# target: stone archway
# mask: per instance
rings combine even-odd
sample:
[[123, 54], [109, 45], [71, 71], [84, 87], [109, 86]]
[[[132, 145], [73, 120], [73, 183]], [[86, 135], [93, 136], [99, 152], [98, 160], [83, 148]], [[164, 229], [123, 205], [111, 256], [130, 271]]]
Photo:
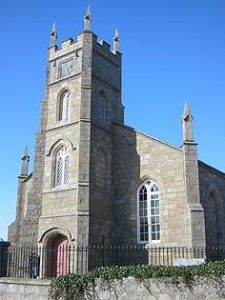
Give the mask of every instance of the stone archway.
[[47, 273], [49, 277], [56, 277], [68, 274], [68, 269], [69, 265], [68, 258], [69, 257], [68, 252], [69, 252], [68, 245], [68, 239], [65, 235], [61, 234], [56, 234], [49, 239], [47, 245]]

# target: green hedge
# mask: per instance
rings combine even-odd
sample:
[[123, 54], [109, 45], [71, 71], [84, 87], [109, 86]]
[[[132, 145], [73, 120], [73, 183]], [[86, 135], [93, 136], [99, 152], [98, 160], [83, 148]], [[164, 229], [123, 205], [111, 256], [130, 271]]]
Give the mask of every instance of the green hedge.
[[200, 277], [211, 278], [220, 277], [225, 275], [225, 261], [218, 262], [213, 262], [196, 266], [183, 267], [161, 266], [151, 266], [147, 265], [139, 266], [126, 266], [104, 267], [98, 268], [84, 275], [72, 274], [56, 278], [52, 280], [50, 291], [50, 296], [54, 299], [58, 299], [61, 297], [67, 297], [71, 299], [81, 299], [90, 284], [94, 284], [96, 279], [101, 279], [103, 283], [109, 283], [115, 280], [121, 280], [128, 277], [133, 277], [139, 281], [145, 281], [152, 278], [164, 278], [162, 279], [171, 278], [170, 283], [177, 284], [184, 283], [187, 285], [191, 285], [196, 276]]

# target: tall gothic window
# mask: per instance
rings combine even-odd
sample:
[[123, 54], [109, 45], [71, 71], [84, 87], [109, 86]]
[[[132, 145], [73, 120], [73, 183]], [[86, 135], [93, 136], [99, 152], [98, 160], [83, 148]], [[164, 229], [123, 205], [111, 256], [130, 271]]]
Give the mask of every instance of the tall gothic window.
[[59, 102], [59, 111], [58, 120], [61, 121], [66, 121], [68, 118], [69, 99], [70, 93], [67, 91], [65, 91], [61, 96]]
[[69, 179], [69, 156], [67, 150], [68, 149], [64, 146], [60, 148], [56, 155], [56, 159], [55, 174], [55, 186], [62, 186], [68, 183]]
[[150, 243], [160, 241], [160, 195], [158, 186], [154, 183], [149, 180], [142, 184], [138, 191], [138, 197], [137, 201], [138, 203], [137, 207], [138, 211], [137, 230], [137, 237], [138, 243]]
[[96, 119], [101, 122], [103, 123], [106, 122], [106, 98], [103, 92], [100, 92], [99, 95], [97, 102], [96, 109]]

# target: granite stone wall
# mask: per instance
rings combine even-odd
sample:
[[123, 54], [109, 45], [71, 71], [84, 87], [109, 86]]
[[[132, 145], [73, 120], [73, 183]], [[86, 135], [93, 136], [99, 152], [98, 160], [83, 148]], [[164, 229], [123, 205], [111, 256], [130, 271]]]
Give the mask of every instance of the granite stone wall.
[[207, 247], [217, 246], [225, 246], [225, 228], [224, 224], [225, 208], [225, 174], [207, 165], [202, 162], [199, 162], [199, 169], [200, 191], [200, 198], [202, 205], [204, 209], [205, 220], [206, 242]]
[[[203, 279], [196, 279], [192, 285], [188, 287], [182, 284], [178, 286], [165, 281], [161, 279], [145, 281], [144, 283], [138, 282], [133, 278], [127, 278], [121, 281], [115, 281], [105, 285], [98, 281], [94, 289], [90, 288], [89, 293], [89, 297], [83, 297], [87, 300], [156, 300], [215, 300], [224, 299], [225, 277], [218, 280], [211, 281], [210, 283]], [[6, 279], [0, 279], [0, 300], [52, 300], [48, 297], [49, 291], [50, 281], [40, 280]], [[67, 298], [61, 300], [71, 300]]]
[[0, 278], [0, 300], [46, 300], [50, 299], [48, 298], [50, 282], [49, 280], [42, 280], [22, 279]]
[[137, 191], [141, 184], [147, 179], [151, 180], [158, 184], [161, 198], [160, 203], [161, 227], [161, 234], [160, 245], [169, 246], [186, 245], [186, 218], [187, 210], [184, 186], [183, 154], [182, 150], [171, 146], [153, 138], [124, 126], [119, 125], [115, 125], [114, 130], [113, 151], [113, 177], [115, 190], [114, 211], [116, 217], [117, 239], [126, 244], [135, 244], [137, 241]]
[[[90, 212], [89, 235], [89, 243], [94, 244], [103, 242], [111, 245], [115, 243], [115, 223], [113, 209], [113, 198], [114, 196], [112, 167], [113, 163], [113, 121], [123, 122], [123, 107], [121, 101], [121, 56], [119, 53], [115, 55], [110, 51], [110, 47], [106, 42], [93, 43], [92, 63], [92, 94], [91, 117], [92, 123], [91, 127], [90, 178], [90, 197], [89, 208]], [[106, 103], [104, 103], [105, 107], [100, 111], [101, 115], [99, 116], [99, 111], [96, 109], [100, 104], [102, 94]]]
[[212, 281], [209, 283], [203, 279], [196, 279], [195, 283], [188, 287], [182, 284], [178, 286], [179, 285], [172, 284], [167, 281], [158, 279], [156, 280], [152, 279], [143, 283], [138, 282], [133, 278], [127, 278], [122, 281], [115, 281], [110, 284], [105, 286], [98, 283], [92, 293], [91, 299], [94, 300], [100, 299], [109, 300], [177, 300], [215, 300], [224, 299], [224, 295], [225, 279]]

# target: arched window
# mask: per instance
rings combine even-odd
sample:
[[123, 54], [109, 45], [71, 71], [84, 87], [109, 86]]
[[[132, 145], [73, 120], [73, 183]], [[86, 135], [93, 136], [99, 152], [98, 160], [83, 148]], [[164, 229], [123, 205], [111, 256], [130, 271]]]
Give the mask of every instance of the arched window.
[[59, 103], [59, 111], [58, 120], [61, 121], [66, 121], [68, 118], [69, 99], [70, 93], [68, 91], [64, 91], [66, 92], [63, 92], [60, 98]]
[[103, 92], [101, 92], [100, 91], [99, 96], [97, 100], [96, 111], [96, 119], [101, 122], [106, 122], [106, 98]]
[[160, 195], [158, 186], [154, 183], [149, 180], [142, 184], [138, 190], [137, 209], [138, 209], [137, 232], [137, 237], [138, 243], [148, 243], [160, 241]]
[[60, 148], [56, 155], [56, 159], [55, 174], [55, 186], [62, 186], [66, 184], [68, 184], [69, 178], [69, 156], [67, 152], [67, 148], [64, 146]]

